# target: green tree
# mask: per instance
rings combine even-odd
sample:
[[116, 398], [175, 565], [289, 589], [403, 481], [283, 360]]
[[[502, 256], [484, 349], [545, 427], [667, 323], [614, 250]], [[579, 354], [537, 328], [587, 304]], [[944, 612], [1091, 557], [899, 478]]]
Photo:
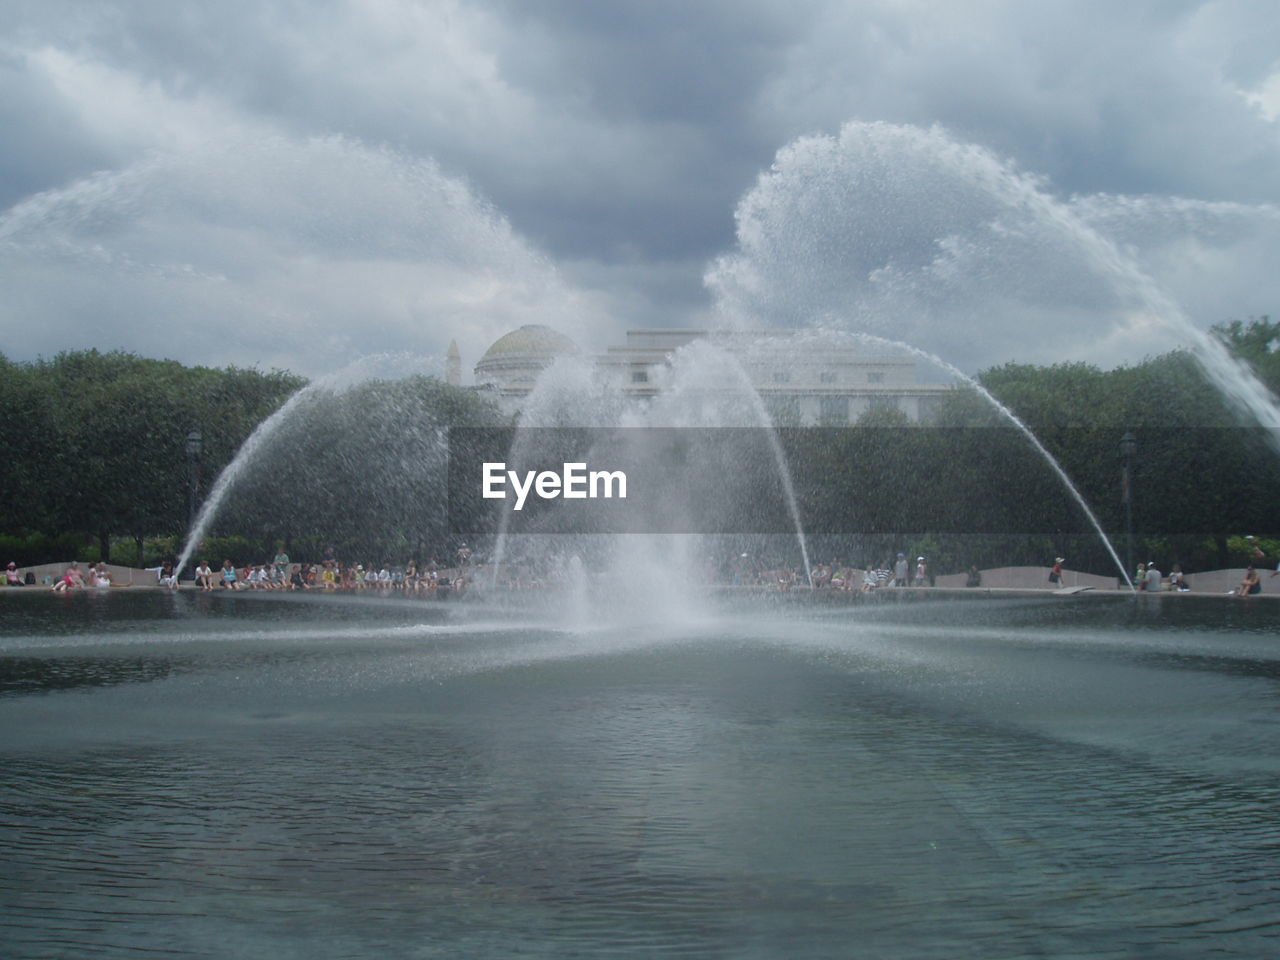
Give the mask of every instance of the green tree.
[[1273, 322], [1268, 316], [1264, 315], [1245, 322], [1236, 320], [1213, 326], [1212, 331], [1228, 348], [1235, 356], [1249, 364], [1255, 374], [1273, 394], [1280, 393], [1280, 322]]
[[0, 353], [0, 443], [3, 452], [2, 495], [0, 499], [0, 530], [12, 534], [25, 534], [39, 528], [48, 519], [42, 479], [41, 464], [46, 461], [52, 448], [50, 437], [52, 426], [47, 395], [29, 367], [11, 362]]
[[21, 493], [6, 505], [0, 529], [12, 533], [39, 527], [58, 532], [76, 531], [97, 539], [101, 558], [109, 559], [113, 536], [132, 536], [140, 554], [144, 537], [183, 531], [187, 518], [187, 463], [184, 450], [185, 434], [196, 428], [205, 436], [205, 468], [217, 469], [227, 460], [256, 424], [303, 382], [288, 373], [187, 368], [173, 361], [145, 359], [125, 352], [68, 351], [30, 364], [3, 364], [2, 396], [12, 413], [4, 430], [11, 456], [10, 485]]
[[378, 563], [380, 551], [403, 555], [440, 542], [445, 538], [448, 507], [447, 480], [449, 428], [459, 426], [500, 426], [505, 422], [492, 402], [474, 392], [417, 375], [397, 381], [370, 380], [341, 391], [317, 391], [297, 406], [229, 492], [226, 505], [215, 525], [220, 534], [251, 530], [267, 541], [304, 539], [311, 545], [334, 543], [349, 560], [354, 555]]

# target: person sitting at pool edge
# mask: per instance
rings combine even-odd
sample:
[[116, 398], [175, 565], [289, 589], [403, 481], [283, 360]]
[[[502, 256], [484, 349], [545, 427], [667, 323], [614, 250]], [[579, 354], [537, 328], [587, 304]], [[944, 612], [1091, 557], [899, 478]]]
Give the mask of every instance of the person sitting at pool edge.
[[1247, 569], [1244, 577], [1236, 593], [1237, 597], [1245, 597], [1251, 595], [1260, 593], [1261, 588], [1260, 579], [1258, 573], [1251, 564]]

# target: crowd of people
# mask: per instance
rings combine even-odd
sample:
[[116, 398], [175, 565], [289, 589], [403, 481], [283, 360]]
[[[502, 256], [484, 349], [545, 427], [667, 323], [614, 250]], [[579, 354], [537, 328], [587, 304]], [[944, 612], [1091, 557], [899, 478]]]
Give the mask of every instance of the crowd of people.
[[[1134, 578], [1134, 586], [1138, 591], [1152, 593], [1164, 591], [1187, 592], [1191, 590], [1191, 584], [1180, 564], [1174, 564], [1170, 573], [1166, 579], [1155, 561], [1144, 563], [1138, 563]], [[1255, 563], [1266, 556], [1259, 548], [1254, 547], [1254, 562], [1249, 563], [1239, 585], [1228, 593], [1241, 598], [1259, 594], [1262, 590], [1261, 577]], [[1270, 576], [1274, 577], [1280, 575], [1280, 562]]]
[[51, 589], [57, 592], [62, 592], [73, 589], [86, 587], [105, 588], [112, 586], [112, 576], [105, 563], [95, 563], [89, 565], [87, 571], [82, 571], [77, 563], [73, 562], [59, 579], [54, 582]]
[[[919, 555], [912, 564], [901, 551], [893, 560], [886, 558], [861, 568], [843, 564], [838, 558], [816, 564], [811, 571], [812, 588], [851, 592], [868, 592], [891, 587], [932, 587], [932, 579], [925, 557]], [[775, 586], [784, 591], [805, 584], [804, 572], [799, 569], [760, 569], [752, 565], [750, 556], [743, 554], [733, 566], [730, 583], [741, 586]]]
[[464, 591], [469, 581], [470, 554], [463, 548], [459, 553], [457, 567], [443, 568], [434, 557], [421, 565], [412, 560], [403, 565], [385, 561], [378, 565], [360, 562], [344, 564], [332, 557], [308, 564], [294, 561], [281, 549], [271, 561], [237, 567], [228, 558], [216, 569], [203, 559], [194, 568], [196, 587], [204, 591], [225, 590], [239, 591], [252, 590], [355, 592], [402, 592], [408, 594], [429, 594]]
[[[196, 588], [205, 591], [309, 591], [430, 594], [464, 592], [472, 580], [473, 558], [465, 543], [457, 552], [452, 566], [446, 567], [433, 557], [424, 563], [340, 563], [329, 547], [319, 562], [295, 563], [281, 546], [271, 561], [237, 566], [228, 558], [216, 569], [203, 559], [193, 569]], [[728, 582], [736, 586], [768, 587], [785, 591], [811, 584], [813, 589], [865, 593], [884, 589], [932, 586], [932, 579], [925, 556], [917, 556], [913, 565], [902, 552], [861, 568], [846, 565], [837, 558], [813, 566], [808, 583], [801, 568], [776, 568], [744, 554], [727, 565]], [[568, 578], [568, 560], [543, 557], [538, 562], [524, 561], [504, 565], [494, 583], [508, 590], [528, 589]], [[1166, 578], [1154, 560], [1137, 566], [1133, 582], [1135, 589], [1148, 593], [1191, 590], [1191, 582], [1176, 563]], [[112, 576], [106, 563], [92, 563], [84, 570], [74, 561], [49, 587], [55, 592], [113, 586]], [[1238, 587], [1230, 591], [1241, 598], [1262, 592], [1260, 573], [1251, 563]], [[173, 563], [150, 568], [160, 586], [176, 589], [179, 584]], [[1055, 557], [1047, 578], [1051, 589], [1063, 586], [1064, 557]], [[21, 587], [35, 582], [29, 573], [24, 579], [13, 561], [6, 568], [6, 584]], [[727, 568], [708, 561], [707, 583], [722, 582]], [[970, 565], [965, 586], [982, 586], [982, 572]], [[1280, 576], [1279, 564], [1271, 576]]]
[[[85, 588], [105, 588], [113, 585], [112, 575], [106, 563], [90, 563], [85, 571], [81, 569], [78, 562], [72, 562], [63, 573], [52, 582], [51, 589], [57, 592]], [[16, 562], [10, 560], [5, 571], [5, 584], [12, 587], [35, 585], [35, 577], [29, 570], [25, 576], [19, 571]]]
[[1174, 564], [1169, 575], [1166, 579], [1154, 560], [1147, 563], [1139, 563], [1135, 572], [1133, 583], [1137, 591], [1153, 593], [1164, 591], [1187, 592], [1191, 590], [1190, 580], [1185, 575], [1180, 564]]
[[[470, 581], [471, 555], [465, 545], [458, 550], [454, 568], [442, 566], [434, 557], [421, 565], [413, 561], [396, 565], [387, 560], [378, 565], [360, 563], [344, 564], [332, 557], [313, 563], [295, 563], [281, 547], [271, 562], [237, 566], [228, 558], [215, 570], [203, 559], [188, 573], [194, 574], [195, 588], [203, 590], [275, 590], [370, 591], [432, 594], [464, 591]], [[116, 585], [106, 562], [92, 563], [85, 568], [73, 561], [56, 578], [45, 577], [43, 581], [55, 593], [91, 588], [107, 588]], [[146, 570], [156, 575], [156, 585], [171, 589], [179, 587], [179, 572], [172, 561]], [[9, 562], [5, 571], [5, 585], [19, 587], [36, 584], [35, 577], [29, 572], [23, 577], [15, 562]]]

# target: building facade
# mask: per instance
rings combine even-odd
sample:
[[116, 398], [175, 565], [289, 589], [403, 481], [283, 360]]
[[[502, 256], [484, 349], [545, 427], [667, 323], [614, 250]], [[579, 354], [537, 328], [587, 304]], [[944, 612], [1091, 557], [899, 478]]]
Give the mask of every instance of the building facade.
[[[870, 411], [880, 409], [898, 410], [913, 422], [928, 419], [939, 400], [951, 389], [948, 385], [920, 383], [915, 358], [828, 341], [799, 332], [712, 332], [700, 330], [651, 329], [627, 331], [624, 345], [609, 346], [605, 353], [590, 358], [602, 375], [625, 393], [640, 398], [654, 395], [675, 351], [696, 341], [706, 341], [734, 357], [778, 424], [804, 426], [841, 426], [853, 423]], [[572, 340], [545, 326], [529, 325], [498, 338], [474, 368], [476, 388], [494, 392], [508, 409], [516, 409], [535, 384], [540, 373], [561, 356], [586, 356]]]

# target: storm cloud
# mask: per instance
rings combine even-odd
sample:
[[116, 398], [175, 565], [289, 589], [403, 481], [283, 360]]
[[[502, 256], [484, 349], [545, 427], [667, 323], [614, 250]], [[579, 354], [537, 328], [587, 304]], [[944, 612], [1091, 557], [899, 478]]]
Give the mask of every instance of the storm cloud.
[[[971, 370], [1002, 360], [1133, 359], [1177, 345], [1176, 330], [1154, 334], [1135, 320], [1145, 310], [1070, 237], [1037, 218], [1052, 210], [1111, 246], [1197, 326], [1274, 311], [1280, 164], [1280, 60], [1267, 40], [1280, 32], [1280, 11], [1271, 3], [1022, 3], [664, 2], [361, 0], [78, 4], [11, 2], [0, 13], [0, 117], [7, 131], [0, 161], [0, 331], [7, 356], [23, 359], [74, 347], [121, 348], [193, 362], [281, 366], [312, 375], [337, 368], [363, 350], [438, 354], [456, 337], [468, 366], [498, 333], [525, 322], [548, 323], [592, 346], [614, 341], [624, 327], [740, 323], [793, 326], [825, 322], [886, 328]], [[941, 157], [949, 151], [1000, 172], [986, 187]], [[927, 146], [885, 154], [871, 142], [890, 137]], [[1090, 337], [1062, 337], [1064, 327], [1084, 322]]]

